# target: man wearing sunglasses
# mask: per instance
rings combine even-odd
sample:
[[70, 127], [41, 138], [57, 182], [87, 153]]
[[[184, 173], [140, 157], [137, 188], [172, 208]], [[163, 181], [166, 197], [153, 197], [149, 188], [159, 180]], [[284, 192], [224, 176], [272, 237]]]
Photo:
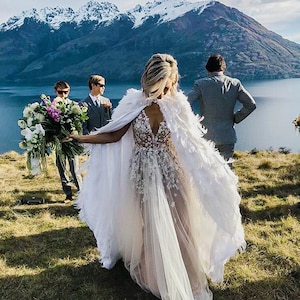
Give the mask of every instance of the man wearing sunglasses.
[[[66, 156], [60, 158], [56, 154], [56, 164], [59, 173], [63, 191], [66, 196], [65, 202], [69, 202], [73, 200], [71, 184], [72, 182], [69, 177], [68, 174], [66, 162], [68, 161], [69, 166], [71, 175], [72, 175], [73, 181], [78, 191], [80, 190], [82, 182], [82, 178], [79, 172], [79, 159], [78, 155], [73, 158]], [[59, 97], [63, 99], [67, 99], [69, 95], [70, 91], [70, 86], [67, 82], [63, 81], [57, 81], [54, 86], [54, 91], [57, 97]]]
[[112, 105], [110, 99], [103, 96], [105, 89], [105, 77], [98, 75], [91, 75], [88, 80], [88, 84], [90, 91], [88, 97], [81, 101], [80, 104], [88, 108], [87, 115], [88, 113], [88, 119], [83, 125], [83, 134], [88, 134], [93, 131], [107, 124], [111, 118], [112, 109]]

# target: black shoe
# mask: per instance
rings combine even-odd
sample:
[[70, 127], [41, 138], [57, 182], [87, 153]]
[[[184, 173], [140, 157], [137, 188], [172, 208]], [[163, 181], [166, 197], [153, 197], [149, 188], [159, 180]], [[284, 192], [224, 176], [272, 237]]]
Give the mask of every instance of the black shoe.
[[67, 201], [72, 201], [73, 200], [72, 195], [67, 195], [65, 199]]

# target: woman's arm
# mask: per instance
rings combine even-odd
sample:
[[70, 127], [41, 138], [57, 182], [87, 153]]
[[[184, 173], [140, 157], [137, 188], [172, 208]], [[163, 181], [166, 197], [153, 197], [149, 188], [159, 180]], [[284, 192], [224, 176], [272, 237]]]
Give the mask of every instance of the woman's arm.
[[131, 124], [132, 123], [129, 123], [122, 128], [116, 131], [107, 133], [103, 133], [88, 135], [70, 135], [69, 137], [76, 140], [81, 143], [82, 143], [103, 144], [116, 142], [120, 140], [122, 137], [127, 131]]

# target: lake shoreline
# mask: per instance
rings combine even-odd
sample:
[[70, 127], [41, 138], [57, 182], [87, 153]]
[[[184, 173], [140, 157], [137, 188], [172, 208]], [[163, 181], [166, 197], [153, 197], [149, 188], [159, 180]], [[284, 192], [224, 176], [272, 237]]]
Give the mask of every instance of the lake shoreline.
[[[239, 151], [250, 151], [254, 149], [264, 150], [286, 148], [290, 149], [292, 153], [300, 153], [300, 135], [296, 135], [292, 122], [300, 113], [300, 106], [297, 97], [300, 84], [300, 78], [294, 78], [290, 79], [253, 81], [243, 82], [243, 84], [253, 96], [257, 104], [257, 108], [253, 113], [240, 123], [235, 126], [237, 137], [237, 141], [235, 149]], [[22, 153], [18, 146], [21, 139], [20, 133], [20, 129], [17, 125], [17, 121], [22, 117], [22, 111], [27, 104], [36, 101], [40, 101], [40, 94], [45, 94], [54, 97], [53, 86], [6, 86], [2, 84], [0, 87], [0, 110], [2, 114], [0, 121], [0, 155], [12, 150], [17, 152]], [[129, 88], [140, 88], [140, 84], [126, 83], [118, 84], [108, 83], [104, 95], [113, 100], [115, 108], [119, 101]], [[87, 86], [78, 86], [72, 85], [70, 98], [78, 101], [86, 97], [89, 91]], [[186, 93], [192, 88], [192, 84], [182, 85], [179, 87]], [[196, 114], [198, 108], [197, 103], [193, 107]]]

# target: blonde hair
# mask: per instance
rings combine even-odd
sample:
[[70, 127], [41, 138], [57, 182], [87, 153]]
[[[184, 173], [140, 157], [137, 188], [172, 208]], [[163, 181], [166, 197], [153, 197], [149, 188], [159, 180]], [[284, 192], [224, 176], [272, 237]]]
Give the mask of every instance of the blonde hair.
[[171, 55], [167, 54], [158, 54], [153, 55], [148, 61], [145, 66], [143, 74], [141, 79], [141, 83], [143, 91], [146, 97], [150, 99], [156, 99], [163, 94], [164, 88], [165, 90], [167, 80], [170, 78], [173, 83], [172, 87], [170, 91], [171, 95], [175, 95], [177, 91], [177, 87], [179, 78], [177, 62]]
[[102, 81], [106, 80], [105, 79], [103, 76], [96, 74], [95, 75], [91, 75], [88, 80], [88, 85], [90, 90], [92, 90], [92, 84], [96, 84], [95, 85], [101, 82]]

